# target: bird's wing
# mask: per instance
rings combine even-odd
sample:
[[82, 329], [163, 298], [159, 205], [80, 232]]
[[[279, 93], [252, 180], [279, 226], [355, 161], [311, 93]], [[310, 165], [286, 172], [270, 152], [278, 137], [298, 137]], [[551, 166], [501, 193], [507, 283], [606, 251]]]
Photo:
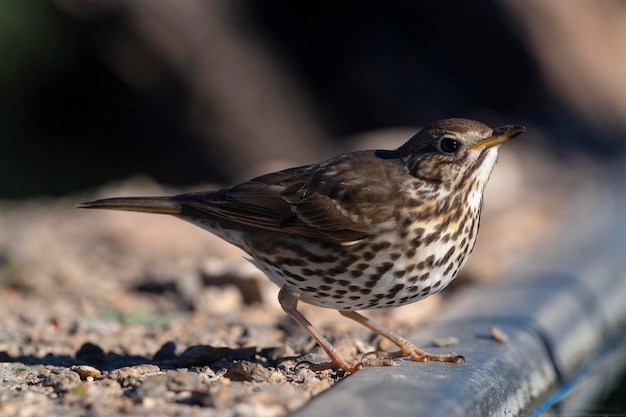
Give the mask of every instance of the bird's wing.
[[362, 159], [372, 158], [373, 154], [360, 153], [344, 155], [321, 164], [301, 167], [264, 175], [232, 188], [210, 193], [194, 193], [175, 196], [176, 200], [193, 211], [190, 216], [201, 215], [244, 226], [342, 242], [347, 242], [363, 239], [372, 226], [389, 218], [393, 212], [392, 196], [398, 194], [397, 186], [388, 183], [388, 172], [374, 172], [360, 168]]

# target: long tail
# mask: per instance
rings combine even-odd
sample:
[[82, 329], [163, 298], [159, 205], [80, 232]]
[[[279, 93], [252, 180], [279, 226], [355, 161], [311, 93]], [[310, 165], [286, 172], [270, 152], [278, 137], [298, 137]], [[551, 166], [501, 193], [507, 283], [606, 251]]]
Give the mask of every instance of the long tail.
[[172, 197], [121, 197], [119, 198], [111, 198], [82, 203], [77, 205], [78, 208], [99, 209], [106, 209], [127, 211], [153, 213], [175, 215], [181, 214], [182, 210], [182, 205], [174, 200]]

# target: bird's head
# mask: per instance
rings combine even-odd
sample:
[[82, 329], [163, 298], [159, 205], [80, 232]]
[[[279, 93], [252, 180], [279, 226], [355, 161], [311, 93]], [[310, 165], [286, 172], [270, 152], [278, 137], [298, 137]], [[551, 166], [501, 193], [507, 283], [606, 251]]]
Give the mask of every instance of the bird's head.
[[438, 185], [451, 187], [469, 179], [477, 181], [484, 187], [492, 170], [497, 158], [497, 150], [500, 144], [523, 133], [526, 128], [516, 125], [501, 126], [493, 129], [477, 121], [456, 118], [437, 121], [420, 131], [395, 151], [380, 151], [379, 156], [385, 158], [399, 158], [406, 166], [411, 175], [420, 180]]

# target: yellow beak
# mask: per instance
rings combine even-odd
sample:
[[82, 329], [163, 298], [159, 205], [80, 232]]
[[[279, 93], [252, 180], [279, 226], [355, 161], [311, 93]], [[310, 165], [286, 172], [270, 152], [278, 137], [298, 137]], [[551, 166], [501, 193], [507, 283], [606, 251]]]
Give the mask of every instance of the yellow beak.
[[525, 127], [517, 125], [508, 125], [493, 129], [493, 134], [489, 137], [480, 141], [469, 148], [471, 150], [490, 147], [498, 145], [508, 140], [520, 135], [525, 132]]

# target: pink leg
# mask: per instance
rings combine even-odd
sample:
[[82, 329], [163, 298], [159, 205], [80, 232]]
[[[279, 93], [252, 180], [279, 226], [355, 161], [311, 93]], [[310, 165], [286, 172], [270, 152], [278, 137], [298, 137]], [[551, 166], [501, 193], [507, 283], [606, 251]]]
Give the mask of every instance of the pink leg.
[[378, 359], [388, 359], [404, 357], [410, 357], [413, 361], [417, 361], [421, 362], [430, 361], [449, 362], [458, 363], [466, 359], [462, 356], [455, 353], [432, 354], [418, 348], [412, 343], [386, 328], [354, 311], [340, 311], [340, 314], [361, 324], [376, 333], [391, 341], [401, 349], [396, 352], [377, 352]]
[[280, 304], [284, 311], [292, 317], [306, 329], [327, 354], [330, 358], [332, 362], [320, 364], [311, 365], [311, 369], [316, 370], [323, 370], [337, 367], [342, 369], [347, 372], [353, 373], [367, 366], [395, 366], [394, 362], [387, 358], [377, 359], [370, 359], [359, 361], [348, 359], [339, 353], [330, 343], [306, 318], [297, 308], [299, 297], [297, 293], [284, 287], [282, 287], [279, 293], [278, 298]]

